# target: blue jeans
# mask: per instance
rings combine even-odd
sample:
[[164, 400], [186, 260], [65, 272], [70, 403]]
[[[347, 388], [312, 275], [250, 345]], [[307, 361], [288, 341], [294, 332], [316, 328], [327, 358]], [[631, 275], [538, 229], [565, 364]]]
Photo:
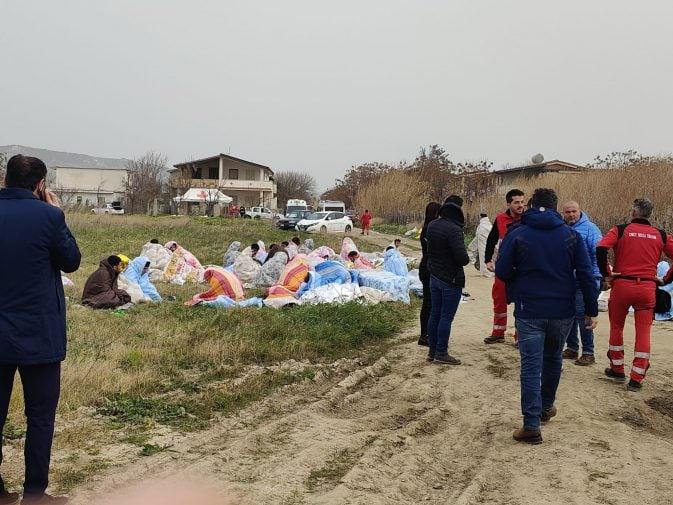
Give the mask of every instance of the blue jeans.
[[579, 352], [578, 327], [582, 343], [582, 355], [594, 355], [594, 335], [593, 330], [589, 330], [585, 328], [585, 309], [583, 297], [581, 290], [576, 291], [575, 303], [576, 307], [575, 322], [572, 326], [567, 338], [567, 347], [572, 350]]
[[433, 354], [442, 355], [448, 353], [448, 342], [453, 320], [458, 308], [462, 294], [462, 289], [453, 285], [444, 282], [434, 276], [431, 276], [430, 283], [431, 305], [430, 317], [428, 325], [429, 353]]
[[575, 319], [571, 318], [563, 319], [526, 319], [516, 318], [516, 327], [519, 337], [519, 348], [521, 359], [521, 404], [525, 429], [538, 431], [542, 412], [549, 410], [553, 406], [562, 368], [562, 352], [568, 334]]

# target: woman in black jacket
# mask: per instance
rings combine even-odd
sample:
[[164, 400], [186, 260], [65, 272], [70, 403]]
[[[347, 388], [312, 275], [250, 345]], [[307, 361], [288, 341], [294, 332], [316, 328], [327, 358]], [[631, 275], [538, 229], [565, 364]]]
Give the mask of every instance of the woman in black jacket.
[[422, 306], [420, 316], [421, 334], [418, 341], [418, 345], [427, 346], [429, 345], [427, 329], [431, 306], [430, 283], [430, 273], [428, 267], [427, 237], [426, 239], [428, 224], [438, 218], [441, 205], [436, 202], [431, 202], [426, 206], [425, 215], [425, 219], [420, 236], [420, 240], [422, 249], [422, 257], [419, 269], [419, 277], [423, 286], [423, 295]]

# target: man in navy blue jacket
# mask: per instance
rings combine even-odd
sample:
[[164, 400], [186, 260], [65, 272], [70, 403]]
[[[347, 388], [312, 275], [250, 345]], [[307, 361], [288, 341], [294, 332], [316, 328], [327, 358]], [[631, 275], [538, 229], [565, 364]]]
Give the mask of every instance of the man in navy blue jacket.
[[575, 317], [576, 278], [584, 299], [586, 328], [596, 327], [598, 288], [594, 281], [592, 267], [586, 247], [581, 237], [567, 225], [557, 210], [558, 201], [553, 189], [536, 189], [532, 199], [531, 208], [523, 214], [521, 225], [509, 231], [502, 243], [496, 268], [496, 275], [507, 284], [508, 293], [515, 305], [515, 315], [521, 359], [521, 403], [524, 420], [523, 427], [514, 432], [514, 440], [536, 444], [543, 442], [539, 423], [548, 421], [556, 415], [555, 398], [560, 379], [563, 347]]
[[[47, 487], [50, 457], [55, 417], [60, 391], [60, 368], [66, 354], [65, 300], [60, 272], [73, 272], [79, 268], [81, 256], [75, 240], [66, 225], [63, 212], [58, 208], [57, 199], [45, 186], [47, 168], [38, 158], [16, 155], [8, 161], [4, 189], [0, 190], [0, 249], [3, 253], [0, 269], [0, 423], [0, 432], [5, 424], [15, 375], [18, 369], [23, 387], [27, 420], [25, 447], [25, 474], [23, 503], [65, 503], [65, 499], [50, 497], [44, 493]], [[18, 494], [7, 492], [0, 477], [0, 504], [11, 504], [18, 500]]]

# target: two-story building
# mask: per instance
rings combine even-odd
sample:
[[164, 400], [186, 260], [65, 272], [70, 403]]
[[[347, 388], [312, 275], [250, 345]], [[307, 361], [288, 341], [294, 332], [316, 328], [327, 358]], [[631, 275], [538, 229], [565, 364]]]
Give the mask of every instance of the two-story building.
[[169, 183], [172, 198], [182, 196], [190, 189], [216, 189], [233, 200], [232, 204], [245, 207], [260, 206], [277, 209], [277, 187], [274, 177], [274, 172], [270, 167], [221, 153], [212, 157], [176, 164], [170, 172]]

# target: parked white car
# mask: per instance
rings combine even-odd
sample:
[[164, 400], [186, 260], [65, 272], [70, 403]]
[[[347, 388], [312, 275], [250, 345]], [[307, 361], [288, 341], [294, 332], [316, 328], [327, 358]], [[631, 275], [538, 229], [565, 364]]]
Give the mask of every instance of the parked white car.
[[328, 232], [339, 232], [350, 233], [353, 228], [353, 223], [351, 219], [342, 212], [315, 212], [297, 223], [296, 230], [301, 231], [305, 231], [310, 233], [319, 232], [323, 233]]
[[260, 219], [267, 219], [271, 220], [274, 219], [274, 213], [270, 209], [262, 207], [251, 207], [246, 211], [245, 218]]
[[100, 207], [92, 209], [92, 213], [97, 214], [109, 214], [124, 215], [124, 209], [120, 205], [116, 205], [111, 203], [106, 203]]

